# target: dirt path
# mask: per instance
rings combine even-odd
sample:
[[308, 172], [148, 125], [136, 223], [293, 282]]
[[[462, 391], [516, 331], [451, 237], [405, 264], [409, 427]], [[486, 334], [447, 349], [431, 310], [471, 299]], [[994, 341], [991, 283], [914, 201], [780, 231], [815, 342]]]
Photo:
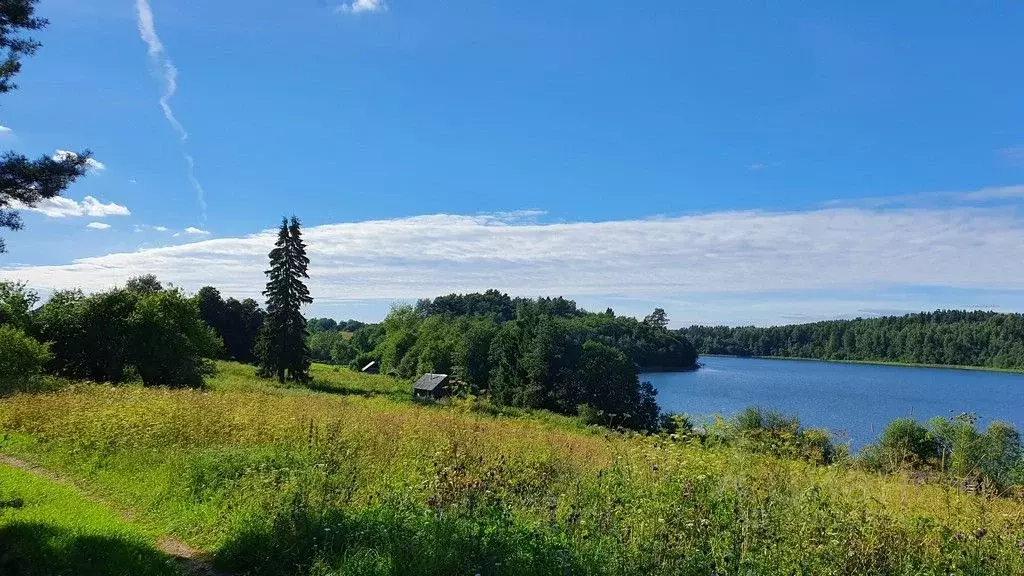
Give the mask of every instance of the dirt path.
[[[215, 570], [208, 561], [205, 553], [191, 547], [179, 540], [167, 535], [163, 535], [158, 538], [156, 545], [157, 549], [174, 558], [187, 576], [229, 576], [228, 574]], [[89, 500], [102, 505], [115, 512], [126, 521], [135, 522], [132, 514], [117, 507], [92, 494], [83, 492], [76, 484], [67, 478], [29, 462], [5, 455], [0, 454], [0, 464], [26, 471], [48, 480], [73, 488]]]

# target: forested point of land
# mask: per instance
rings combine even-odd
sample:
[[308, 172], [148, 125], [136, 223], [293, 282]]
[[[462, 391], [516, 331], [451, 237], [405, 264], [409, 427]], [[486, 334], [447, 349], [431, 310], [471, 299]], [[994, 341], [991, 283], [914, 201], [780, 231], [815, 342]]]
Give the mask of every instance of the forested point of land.
[[652, 386], [639, 382], [639, 372], [655, 370], [686, 370], [696, 368], [697, 354], [689, 340], [667, 328], [668, 320], [663, 310], [657, 309], [643, 321], [617, 315], [610, 309], [598, 314], [580, 309], [574, 301], [563, 298], [513, 298], [494, 289], [483, 293], [455, 294], [420, 301], [414, 306], [396, 306], [381, 324], [360, 326], [351, 320], [329, 329], [333, 321], [313, 319], [309, 347], [314, 360], [360, 368], [373, 360], [380, 363], [382, 372], [407, 379], [423, 373], [450, 373], [474, 392], [486, 390], [497, 404], [525, 408], [543, 408], [566, 414], [578, 414], [583, 406], [626, 426], [648, 430], [656, 425], [658, 410]]
[[979, 311], [940, 310], [933, 312], [875, 318], [831, 321], [763, 328], [755, 327], [693, 326], [679, 330], [680, 334], [688, 338], [700, 354], [805, 358], [842, 361], [867, 361], [958, 366], [972, 366], [1006, 369], [1024, 369], [1024, 315]]

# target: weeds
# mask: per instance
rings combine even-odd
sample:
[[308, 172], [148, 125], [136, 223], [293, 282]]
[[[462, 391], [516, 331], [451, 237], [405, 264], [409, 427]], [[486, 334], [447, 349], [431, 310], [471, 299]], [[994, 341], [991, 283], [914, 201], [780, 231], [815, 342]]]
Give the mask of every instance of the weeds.
[[[735, 439], [735, 423], [712, 424], [688, 440], [607, 432], [564, 417], [492, 413], [475, 399], [454, 400], [447, 405], [422, 406], [391, 400], [388, 394], [315, 394], [244, 382], [241, 375], [222, 372], [206, 392], [84, 386], [56, 394], [19, 396], [0, 402], [1, 451], [14, 453], [83, 479], [108, 498], [136, 511], [140, 520], [214, 552], [220, 566], [247, 574], [786, 574], [1024, 574], [1024, 506], [1017, 500], [968, 494], [939, 483], [921, 485], [847, 466], [819, 466], [824, 456], [783, 457], [775, 450], [750, 451]], [[773, 417], [760, 422], [783, 435], [794, 423]], [[797, 429], [801, 447], [822, 446], [810, 430]], [[362, 378], [342, 370], [336, 375], [356, 388]]]

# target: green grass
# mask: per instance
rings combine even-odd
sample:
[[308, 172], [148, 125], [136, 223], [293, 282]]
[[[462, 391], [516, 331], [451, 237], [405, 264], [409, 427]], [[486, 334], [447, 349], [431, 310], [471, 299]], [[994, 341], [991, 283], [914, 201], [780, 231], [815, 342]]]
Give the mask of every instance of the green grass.
[[129, 576], [172, 575], [180, 573], [172, 559], [154, 548], [153, 536], [126, 522], [102, 506], [86, 500], [71, 488], [37, 477], [31, 473], [0, 465], [0, 573], [25, 576], [68, 574], [104, 574]]
[[305, 386], [290, 384], [279, 385], [276, 381], [256, 378], [256, 369], [252, 366], [231, 362], [217, 361], [216, 366], [217, 371], [215, 376], [207, 380], [207, 388], [216, 391], [241, 391], [308, 394], [311, 390], [336, 394], [371, 396], [385, 396], [399, 401], [410, 399], [411, 383], [387, 376], [359, 373], [344, 367], [315, 363], [311, 366], [312, 384]]
[[1013, 499], [973, 496], [939, 484], [918, 485], [900, 476], [883, 476], [840, 465], [825, 467], [723, 447], [713, 448], [585, 427], [573, 419], [532, 412], [504, 412], [470, 399], [426, 407], [409, 401], [407, 383], [317, 366], [318, 392], [253, 380], [251, 367], [224, 364], [205, 392], [81, 385], [59, 393], [17, 396], [0, 401], [0, 449], [74, 477], [107, 499], [134, 512], [139, 521], [212, 553], [219, 566], [243, 574], [626, 574], [847, 575], [1024, 574], [1024, 503]]

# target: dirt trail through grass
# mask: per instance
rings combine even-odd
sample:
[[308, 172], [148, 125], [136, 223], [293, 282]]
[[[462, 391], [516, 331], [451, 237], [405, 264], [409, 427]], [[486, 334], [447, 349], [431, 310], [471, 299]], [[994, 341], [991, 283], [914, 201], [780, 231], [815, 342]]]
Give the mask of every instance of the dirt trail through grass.
[[[205, 553], [189, 546], [180, 540], [165, 534], [160, 536], [157, 540], [156, 546], [158, 550], [174, 558], [187, 576], [230, 576], [226, 573], [221, 572], [213, 568], [206, 559]], [[125, 520], [129, 522], [134, 522], [134, 518], [132, 513], [115, 506], [92, 494], [84, 492], [73, 482], [67, 478], [32, 463], [5, 455], [0, 454], [0, 464], [19, 469], [29, 472], [37, 476], [72, 488], [92, 502], [102, 505], [116, 513]]]

